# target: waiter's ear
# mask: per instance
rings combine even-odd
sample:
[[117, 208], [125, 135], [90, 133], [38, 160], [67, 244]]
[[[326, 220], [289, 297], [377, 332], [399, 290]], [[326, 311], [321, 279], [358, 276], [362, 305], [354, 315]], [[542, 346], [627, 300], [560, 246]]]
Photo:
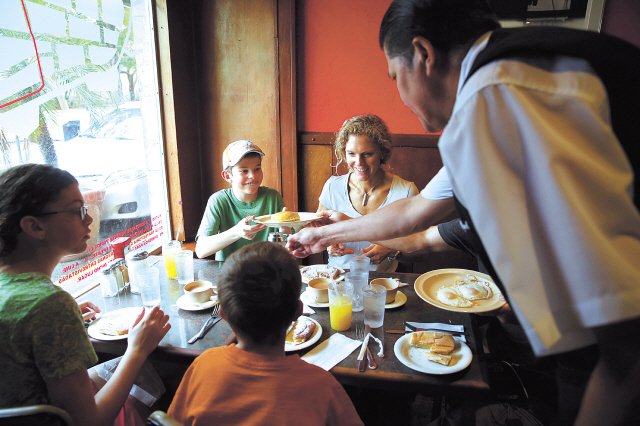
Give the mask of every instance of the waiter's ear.
[[412, 41], [414, 49], [414, 67], [419, 64], [425, 68], [425, 71], [429, 76], [434, 69], [436, 58], [436, 52], [433, 46], [430, 41], [423, 37], [417, 35]]

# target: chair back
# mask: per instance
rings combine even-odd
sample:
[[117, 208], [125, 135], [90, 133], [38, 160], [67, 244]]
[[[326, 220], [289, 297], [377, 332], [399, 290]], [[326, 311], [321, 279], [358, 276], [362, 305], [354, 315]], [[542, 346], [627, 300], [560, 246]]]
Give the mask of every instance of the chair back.
[[148, 418], [146, 422], [146, 426], [183, 426], [183, 425], [164, 412], [159, 410], [152, 413]]
[[49, 405], [34, 405], [30, 406], [0, 409], [0, 426], [74, 426], [72, 419], [66, 411], [57, 407]]

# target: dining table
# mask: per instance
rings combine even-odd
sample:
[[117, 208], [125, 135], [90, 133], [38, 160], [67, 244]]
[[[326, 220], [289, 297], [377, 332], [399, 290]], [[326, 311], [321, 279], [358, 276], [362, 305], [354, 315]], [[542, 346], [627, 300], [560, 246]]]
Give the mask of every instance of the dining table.
[[[378, 357], [378, 344], [371, 338], [369, 347], [379, 367], [360, 372], [357, 367], [359, 350], [355, 350], [329, 371], [341, 384], [388, 391], [414, 392], [434, 396], [453, 396], [463, 398], [490, 398], [491, 391], [476, 314], [444, 310], [425, 302], [416, 292], [414, 285], [420, 274], [379, 272], [371, 271], [369, 278], [395, 278], [408, 285], [398, 288], [406, 297], [406, 303], [385, 311], [383, 326], [371, 330], [371, 334], [381, 340], [384, 350], [384, 357]], [[148, 263], [159, 270], [161, 294], [160, 308], [170, 317], [171, 328], [149, 358], [188, 365], [206, 349], [228, 344], [233, 331], [226, 321], [220, 321], [203, 337], [192, 344], [188, 343], [211, 315], [213, 308], [198, 310], [184, 310], [177, 305], [178, 299], [184, 295], [184, 287], [175, 279], [167, 278], [162, 256], [149, 256]], [[390, 334], [389, 330], [405, 330], [405, 321], [428, 323], [440, 323], [464, 326], [464, 334], [473, 358], [467, 368], [451, 374], [430, 374], [417, 371], [404, 365], [394, 354], [394, 345], [404, 334]], [[103, 297], [99, 285], [82, 296], [82, 300], [89, 300], [100, 308], [102, 317], [118, 309], [142, 306], [141, 295], [132, 293], [127, 289], [114, 297]], [[363, 312], [353, 312], [351, 327], [345, 331], [335, 331], [330, 327], [329, 307], [311, 307], [316, 312], [309, 316], [318, 322], [323, 330], [316, 344], [286, 354], [297, 354], [301, 357], [334, 334], [339, 333], [356, 340], [356, 323], [363, 322]], [[215, 285], [222, 266], [220, 261], [194, 259], [194, 274], [196, 279], [209, 281]], [[96, 352], [105, 356], [120, 356], [126, 351], [127, 339], [106, 340], [90, 338]], [[303, 292], [307, 284], [303, 284]]]

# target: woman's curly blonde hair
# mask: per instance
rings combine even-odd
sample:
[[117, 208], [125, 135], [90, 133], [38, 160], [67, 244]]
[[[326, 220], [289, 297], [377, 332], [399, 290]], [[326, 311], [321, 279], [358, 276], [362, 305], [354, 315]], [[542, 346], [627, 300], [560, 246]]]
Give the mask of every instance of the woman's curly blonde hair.
[[380, 149], [382, 153], [381, 164], [385, 164], [391, 156], [392, 147], [391, 136], [386, 125], [380, 117], [371, 114], [369, 115], [362, 115], [350, 118], [344, 122], [336, 136], [335, 145], [335, 152], [339, 162], [346, 162], [346, 145], [351, 135], [359, 135], [368, 136]]

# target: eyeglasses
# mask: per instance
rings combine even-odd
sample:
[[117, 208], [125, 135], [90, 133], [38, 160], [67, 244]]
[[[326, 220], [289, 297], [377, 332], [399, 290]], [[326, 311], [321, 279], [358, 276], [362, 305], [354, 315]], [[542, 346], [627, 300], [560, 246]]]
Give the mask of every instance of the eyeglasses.
[[33, 216], [39, 217], [61, 213], [71, 213], [79, 215], [82, 221], [84, 221], [87, 215], [88, 211], [88, 206], [83, 206], [78, 208], [61, 211], [49, 212], [41, 213]]

